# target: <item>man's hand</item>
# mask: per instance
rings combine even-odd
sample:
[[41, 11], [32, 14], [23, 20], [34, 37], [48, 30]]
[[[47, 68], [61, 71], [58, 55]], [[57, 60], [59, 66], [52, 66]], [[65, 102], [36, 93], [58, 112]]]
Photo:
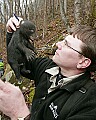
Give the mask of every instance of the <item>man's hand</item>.
[[18, 117], [25, 117], [30, 113], [24, 99], [24, 97], [20, 89], [17, 87], [13, 85], [8, 82], [6, 82], [4, 83], [1, 79], [0, 82], [0, 111], [2, 111], [5, 115], [9, 116], [12, 120], [17, 120]]
[[8, 21], [6, 26], [7, 32], [12, 32], [17, 30], [15, 29], [20, 27], [20, 23], [23, 19], [20, 17], [18, 17], [19, 21], [17, 20], [15, 16], [13, 17], [11, 17]]

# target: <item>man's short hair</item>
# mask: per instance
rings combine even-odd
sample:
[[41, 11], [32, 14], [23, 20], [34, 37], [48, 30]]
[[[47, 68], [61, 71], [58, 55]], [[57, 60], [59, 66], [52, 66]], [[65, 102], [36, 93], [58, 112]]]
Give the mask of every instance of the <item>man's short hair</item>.
[[79, 26], [74, 26], [76, 27], [72, 28], [71, 33], [73, 36], [74, 38], [75, 36], [79, 39], [84, 43], [86, 43], [81, 47], [82, 53], [83, 53], [85, 57], [89, 58], [91, 60], [91, 64], [90, 65], [87, 69], [89, 71], [96, 71], [96, 29], [91, 27], [92, 26], [81, 25]]

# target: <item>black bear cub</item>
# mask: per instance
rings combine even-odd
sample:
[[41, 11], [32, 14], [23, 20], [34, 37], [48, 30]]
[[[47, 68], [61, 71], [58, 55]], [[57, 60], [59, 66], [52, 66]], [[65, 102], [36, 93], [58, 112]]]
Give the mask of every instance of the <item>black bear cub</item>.
[[27, 20], [26, 21], [22, 21], [20, 25], [20, 28], [16, 28], [18, 29], [14, 32], [10, 41], [6, 41], [7, 43], [7, 60], [14, 72], [18, 81], [20, 82], [22, 81], [21, 76], [21, 70], [22, 68], [22, 73], [26, 73], [24, 74], [30, 73], [30, 70], [27, 70], [26, 67], [26, 61], [31, 61], [33, 58], [34, 60], [34, 58], [36, 54], [36, 50], [34, 46], [34, 36], [36, 35], [35, 33], [36, 29], [34, 24], [31, 22]]

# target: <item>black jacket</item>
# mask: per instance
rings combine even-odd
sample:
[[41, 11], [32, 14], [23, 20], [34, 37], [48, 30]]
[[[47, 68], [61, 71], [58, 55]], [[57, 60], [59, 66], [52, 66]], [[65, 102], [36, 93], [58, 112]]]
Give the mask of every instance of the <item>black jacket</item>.
[[[48, 95], [48, 88], [50, 87], [51, 83], [49, 80], [51, 76], [51, 75], [45, 72], [45, 70], [53, 67], [57, 66], [51, 59], [47, 58], [37, 58], [31, 62], [27, 65], [31, 72], [29, 75], [22, 74], [22, 75], [31, 79], [34, 79], [36, 88], [35, 90], [35, 94], [32, 103], [31, 116], [31, 120], [96, 120], [96, 86], [95, 82], [90, 79], [90, 73], [86, 72], [86, 73], [73, 80], [69, 83], [63, 86], [58, 88], [52, 92], [51, 91]], [[8, 40], [8, 37], [7, 38]]]

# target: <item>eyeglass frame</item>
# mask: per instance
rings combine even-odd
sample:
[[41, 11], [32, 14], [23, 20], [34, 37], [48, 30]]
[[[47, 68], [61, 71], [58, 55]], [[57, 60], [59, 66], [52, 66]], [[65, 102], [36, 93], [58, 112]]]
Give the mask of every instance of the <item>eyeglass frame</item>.
[[66, 39], [65, 39], [63, 40], [64, 44], [65, 45], [73, 50], [78, 53], [84, 56], [86, 56], [81, 52], [68, 45], [68, 43]]
[[[84, 56], [85, 57], [90, 59], [91, 60], [96, 62], [96, 60], [95, 60], [91, 58], [91, 59], [88, 57], [87, 57], [81, 52], [68, 45], [68, 43], [66, 39], [63, 40], [64, 44], [65, 45], [73, 50], [78, 53]], [[65, 44], [65, 42], [66, 42], [66, 43]]]

